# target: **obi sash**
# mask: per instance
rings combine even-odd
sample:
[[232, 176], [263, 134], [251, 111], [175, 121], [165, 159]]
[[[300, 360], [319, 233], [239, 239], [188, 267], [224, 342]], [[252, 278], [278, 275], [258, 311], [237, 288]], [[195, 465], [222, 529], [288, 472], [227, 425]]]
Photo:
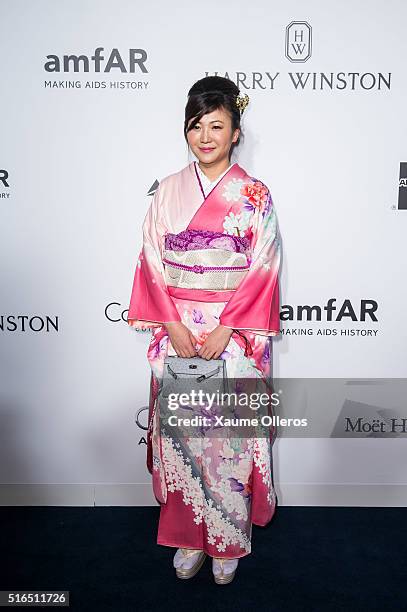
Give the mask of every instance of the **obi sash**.
[[230, 235], [219, 232], [200, 230], [186, 230], [177, 234], [167, 233], [165, 237], [165, 247], [162, 260], [164, 265], [166, 286], [181, 289], [191, 289], [220, 291], [225, 290], [235, 290], [246, 275], [250, 267], [250, 243], [247, 238]]

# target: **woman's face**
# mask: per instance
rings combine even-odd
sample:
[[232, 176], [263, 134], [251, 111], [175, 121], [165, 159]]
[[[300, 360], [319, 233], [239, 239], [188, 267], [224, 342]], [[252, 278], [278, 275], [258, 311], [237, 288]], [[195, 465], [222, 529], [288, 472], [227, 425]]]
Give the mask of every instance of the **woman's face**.
[[[231, 118], [229, 113], [222, 107], [210, 113], [205, 114], [187, 133], [187, 140], [192, 151], [201, 163], [210, 165], [218, 163], [229, 158], [229, 153], [232, 143], [236, 142], [239, 136], [240, 130], [237, 129], [232, 132]], [[189, 125], [194, 123], [192, 118]]]

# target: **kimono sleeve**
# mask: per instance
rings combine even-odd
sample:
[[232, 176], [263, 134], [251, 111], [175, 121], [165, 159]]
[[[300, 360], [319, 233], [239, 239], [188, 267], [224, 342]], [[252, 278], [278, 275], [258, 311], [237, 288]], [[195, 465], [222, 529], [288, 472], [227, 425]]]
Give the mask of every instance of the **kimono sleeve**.
[[165, 229], [160, 220], [160, 208], [162, 200], [161, 182], [156, 191], [143, 223], [143, 245], [136, 266], [127, 319], [129, 326], [135, 329], [144, 329], [158, 327], [167, 322], [180, 321], [181, 318], [169, 293], [166, 285], [162, 260], [162, 252]]
[[222, 312], [219, 320], [222, 325], [235, 329], [249, 330], [261, 335], [274, 336], [280, 334], [280, 322], [279, 311], [280, 307], [278, 274], [280, 266], [280, 240], [277, 217], [271, 194], [267, 188], [266, 196], [263, 202], [257, 207], [252, 215], [250, 225], [252, 232], [251, 244], [252, 256], [249, 271], [243, 279]]

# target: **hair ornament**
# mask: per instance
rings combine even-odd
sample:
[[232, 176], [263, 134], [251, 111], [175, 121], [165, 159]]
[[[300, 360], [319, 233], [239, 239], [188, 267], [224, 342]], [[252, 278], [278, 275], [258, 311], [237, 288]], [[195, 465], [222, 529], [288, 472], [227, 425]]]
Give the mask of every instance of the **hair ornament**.
[[236, 97], [236, 105], [239, 109], [241, 116], [249, 103], [249, 98], [248, 94], [244, 94], [242, 97], [240, 94]]

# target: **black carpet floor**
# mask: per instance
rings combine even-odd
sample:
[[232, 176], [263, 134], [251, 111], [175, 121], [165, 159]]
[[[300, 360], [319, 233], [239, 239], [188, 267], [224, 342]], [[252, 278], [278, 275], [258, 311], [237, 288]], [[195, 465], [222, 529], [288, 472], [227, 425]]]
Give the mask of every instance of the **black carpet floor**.
[[327, 612], [340, 610], [353, 611], [407, 611], [407, 510], [400, 508], [278, 507], [274, 518], [266, 528], [253, 527], [252, 554], [241, 560], [234, 582], [220, 587], [213, 582], [210, 559], [192, 580], [176, 579], [172, 565], [173, 549], [155, 544], [159, 508], [98, 507], [94, 508], [60, 507], [1, 507], [0, 512], [1, 544], [0, 590], [70, 590], [70, 609], [92, 611], [170, 610], [174, 612], [208, 610], [230, 611], [247, 610], [284, 612], [291, 611]]

